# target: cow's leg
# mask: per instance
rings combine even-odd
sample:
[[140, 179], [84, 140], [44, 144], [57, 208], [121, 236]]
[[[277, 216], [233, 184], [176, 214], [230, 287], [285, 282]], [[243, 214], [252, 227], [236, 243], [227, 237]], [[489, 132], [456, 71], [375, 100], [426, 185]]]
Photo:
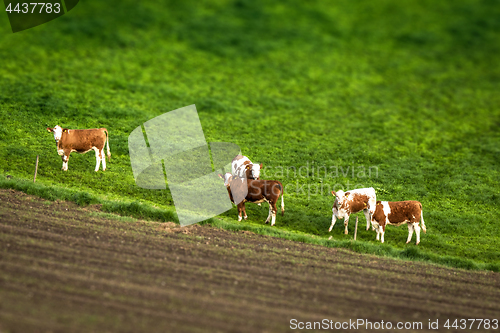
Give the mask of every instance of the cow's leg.
[[376, 234], [377, 232], [376, 239], [378, 242], [380, 239], [381, 230], [381, 226], [377, 224], [377, 226], [375, 228]]
[[415, 229], [417, 241], [416, 239], [416, 244], [417, 246], [420, 242], [420, 227], [418, 223], [419, 222], [417, 222], [413, 224], [413, 228]]
[[246, 213], [246, 207], [244, 203], [243, 204], [242, 206], [243, 216], [246, 221], [248, 217]]
[[106, 169], [106, 159], [105, 157], [104, 146], [103, 149], [100, 150], [100, 156], [102, 163], [102, 168], [104, 172]]
[[269, 202], [270, 207], [272, 215], [272, 219], [271, 226], [274, 226], [276, 217], [277, 210], [276, 203], [274, 202]]
[[243, 207], [242, 203], [240, 203], [237, 205], [238, 209], [238, 221], [241, 221], [242, 219], [242, 212], [244, 205]]
[[385, 227], [386, 226], [382, 226], [380, 227], [381, 235], [381, 243], [384, 243]]
[[367, 224], [366, 226], [366, 230], [369, 230], [370, 226], [371, 215], [369, 209], [365, 209], [364, 211], [363, 209], [363, 212], [365, 216]]
[[[372, 197], [370, 197], [368, 201], [368, 204], [366, 208], [369, 212], [370, 216], [370, 221], [372, 221], [372, 230], [375, 230], [375, 228], [373, 224], [372, 218], [375, 211], [376, 205], [376, 199]], [[367, 230], [369, 229], [367, 226]]]
[[265, 222], [266, 224], [269, 223], [270, 220], [272, 216], [272, 207], [270, 202], [269, 204], [269, 213], [267, 218]]
[[336, 222], [337, 217], [338, 213], [337, 209], [335, 208], [333, 208], [332, 211], [332, 221], [331, 225], [329, 229], [329, 231], [330, 233], [333, 228]]
[[95, 146], [93, 149], [95, 151], [96, 159], [96, 163], [95, 172], [97, 172], [99, 170], [100, 166], [101, 159], [100, 157], [99, 148], [98, 150]]
[[347, 236], [348, 232], [348, 226], [349, 216], [351, 215], [346, 214], [344, 219], [345, 233]]
[[69, 170], [68, 169], [69, 153], [66, 153], [66, 151], [62, 157], [63, 165], [62, 163], [62, 168], [61, 170], [65, 171]]
[[408, 237], [406, 243], [407, 245], [410, 242], [413, 234], [414, 228], [414, 223], [410, 223], [409, 221], [408, 226]]
[[372, 228], [372, 230], [375, 230], [376, 228], [373, 223], [373, 217], [374, 211], [372, 210], [370, 210], [370, 216]]

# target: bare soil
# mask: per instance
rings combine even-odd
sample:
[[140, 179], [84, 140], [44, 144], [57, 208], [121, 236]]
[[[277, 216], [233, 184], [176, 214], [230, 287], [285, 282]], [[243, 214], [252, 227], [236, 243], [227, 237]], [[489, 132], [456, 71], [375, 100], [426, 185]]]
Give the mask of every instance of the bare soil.
[[[439, 331], [453, 332], [443, 326], [447, 319], [478, 318], [500, 319], [500, 273], [457, 270], [433, 265], [358, 254], [347, 250], [327, 248], [243, 232], [231, 232], [208, 226], [193, 226], [182, 228], [173, 223], [159, 223], [120, 218], [102, 214], [97, 205], [84, 208], [68, 202], [52, 202], [11, 190], [0, 190], [0, 332], [292, 332], [290, 321], [311, 322], [327, 319], [333, 323], [361, 319], [376, 322], [423, 322], [423, 331], [427, 331], [429, 321], [439, 320]], [[381, 328], [377, 332], [396, 331]], [[367, 331], [364, 325], [358, 331]]]

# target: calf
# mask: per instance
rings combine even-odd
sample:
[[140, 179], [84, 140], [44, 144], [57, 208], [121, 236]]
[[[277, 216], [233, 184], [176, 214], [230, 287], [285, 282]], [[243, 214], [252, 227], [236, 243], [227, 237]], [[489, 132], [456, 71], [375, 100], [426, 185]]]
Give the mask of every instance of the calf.
[[104, 146], [107, 142], [107, 150], [108, 162], [110, 159], [109, 136], [106, 128], [77, 130], [73, 129], [62, 128], [57, 125], [53, 128], [47, 128], [47, 131], [53, 132], [58, 154], [62, 156], [63, 163], [62, 168], [63, 171], [67, 171], [69, 156], [71, 152], [85, 153], [91, 150], [94, 150], [96, 155], [96, 166], [95, 171], [98, 172], [102, 160], [102, 167], [104, 172], [106, 168], [106, 164], [104, 150]]
[[419, 221], [421, 221], [422, 229], [426, 234], [426, 229], [423, 217], [422, 206], [420, 202], [416, 201], [402, 201], [398, 202], [378, 201], [376, 203], [376, 208], [371, 220], [372, 225], [375, 229], [377, 233], [376, 240], [379, 240], [381, 234], [381, 243], [384, 243], [385, 225], [394, 225], [398, 226], [408, 222], [409, 233], [408, 238], [406, 243], [408, 244], [411, 240], [414, 229], [416, 232], [416, 244], [418, 245], [420, 241], [420, 230]]
[[232, 160], [231, 167], [232, 165], [232, 176], [236, 177], [259, 180], [260, 178], [260, 171], [262, 167], [262, 163], [260, 164], [253, 164], [246, 156], [238, 155]]
[[234, 177], [229, 173], [224, 174], [226, 175], [219, 174], [219, 177], [223, 179], [229, 194], [230, 200], [237, 205], [238, 211], [238, 221], [242, 221], [242, 211], [244, 215], [244, 219], [248, 219], [245, 208], [245, 202], [260, 203], [265, 202], [269, 202], [269, 214], [265, 222], [267, 224], [272, 217], [271, 227], [275, 224], [275, 221], [277, 209], [276, 204], [281, 194], [281, 207], [282, 217], [284, 214], [284, 204], [283, 193], [284, 189], [281, 183], [282, 182], [270, 180], [260, 180], [246, 179]]
[[348, 224], [349, 216], [360, 211], [363, 211], [365, 215], [367, 223], [366, 230], [369, 229], [371, 217], [375, 210], [376, 197], [375, 190], [371, 187], [369, 188], [357, 189], [346, 192], [340, 190], [336, 192], [332, 191], [332, 195], [336, 197], [332, 209], [333, 214], [332, 217], [332, 223], [329, 229], [329, 233], [332, 230], [337, 218], [344, 218], [345, 234], [348, 234]]

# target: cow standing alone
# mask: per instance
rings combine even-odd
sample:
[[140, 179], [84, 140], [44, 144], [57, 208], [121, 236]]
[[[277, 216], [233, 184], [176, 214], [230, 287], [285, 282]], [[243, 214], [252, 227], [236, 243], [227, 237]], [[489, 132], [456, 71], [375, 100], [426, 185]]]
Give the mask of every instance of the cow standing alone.
[[63, 163], [62, 168], [63, 172], [68, 170], [68, 162], [71, 152], [85, 153], [91, 150], [94, 150], [96, 155], [96, 166], [95, 171], [99, 171], [101, 160], [103, 172], [106, 170], [106, 164], [104, 150], [104, 145], [107, 144], [107, 150], [108, 162], [110, 159], [111, 153], [110, 153], [108, 132], [106, 128], [74, 130], [74, 129], [61, 128], [61, 127], [57, 125], [53, 128], [47, 128], [48, 131], [54, 134], [54, 138], [56, 142], [57, 150], [58, 153], [62, 158]]
[[423, 217], [422, 206], [419, 201], [402, 201], [398, 202], [378, 201], [377, 200], [375, 212], [372, 216], [371, 222], [377, 233], [376, 240], [379, 240], [381, 234], [381, 243], [384, 243], [385, 225], [394, 225], [398, 226], [408, 222], [409, 233], [408, 238], [406, 243], [408, 244], [411, 240], [414, 229], [416, 233], [416, 244], [418, 245], [420, 241], [420, 228], [419, 223], [421, 220], [422, 229], [426, 234], [426, 228]]
[[224, 174], [226, 175], [219, 174], [220, 178], [224, 179], [224, 183], [226, 187], [231, 201], [237, 205], [238, 211], [238, 221], [242, 221], [242, 211], [244, 215], [244, 219], [248, 219], [245, 208], [245, 202], [260, 203], [265, 202], [269, 202], [269, 214], [265, 222], [267, 224], [271, 218], [271, 227], [275, 224], [277, 209], [276, 205], [281, 194], [281, 207], [282, 217], [284, 214], [284, 204], [283, 193], [284, 189], [281, 183], [282, 182], [270, 180], [257, 180], [234, 177], [229, 173]]

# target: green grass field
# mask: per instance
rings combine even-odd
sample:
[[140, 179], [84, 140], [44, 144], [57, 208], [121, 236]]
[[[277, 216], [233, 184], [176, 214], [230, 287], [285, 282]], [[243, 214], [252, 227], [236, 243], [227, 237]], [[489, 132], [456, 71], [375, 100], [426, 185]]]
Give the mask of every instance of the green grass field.
[[[207, 142], [235, 142], [252, 161], [264, 164], [263, 178], [280, 180], [286, 187], [284, 218], [278, 215], [275, 230], [263, 225], [268, 207], [248, 204], [249, 221], [237, 223], [235, 207], [212, 221], [228, 228], [240, 228], [332, 246], [345, 246], [363, 252], [428, 260], [460, 267], [499, 270], [500, 160], [500, 6], [494, 0], [426, 1], [292, 1], [273, 3], [262, 1], [149, 1], [109, 1], [103, 2], [82, 1], [69, 14], [43, 25], [13, 35], [6, 15], [0, 15], [0, 174], [14, 176], [13, 180], [0, 180], [0, 186], [34, 191], [46, 197], [72, 199], [83, 204], [103, 202], [106, 209], [128, 215], [144, 215], [156, 219], [176, 220], [169, 191], [140, 189], [135, 185], [129, 159], [127, 137], [134, 128], [156, 116], [187, 105], [196, 104]], [[359, 214], [358, 242], [353, 245], [354, 215], [349, 226], [350, 234], [345, 237], [341, 220], [329, 234], [333, 200], [330, 189], [347, 189], [374, 186], [379, 200], [421, 200], [428, 232], [418, 246], [406, 245], [407, 227], [387, 227], [384, 246], [376, 242], [374, 231], [365, 231], [364, 215]], [[71, 155], [68, 172], [62, 172], [53, 137], [45, 128], [58, 124], [70, 128], [106, 127], [110, 132], [111, 161], [106, 172], [94, 173], [95, 154]], [[22, 182], [33, 177], [36, 155], [41, 155], [36, 187]]]

